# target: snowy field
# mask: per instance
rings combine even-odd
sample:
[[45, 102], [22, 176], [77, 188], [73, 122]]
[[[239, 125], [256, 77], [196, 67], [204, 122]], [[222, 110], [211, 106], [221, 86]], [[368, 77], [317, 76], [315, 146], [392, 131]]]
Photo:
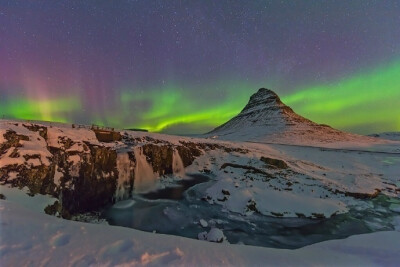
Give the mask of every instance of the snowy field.
[[400, 231], [391, 231], [353, 236], [349, 238], [324, 242], [294, 250], [264, 248], [240, 245], [222, 244], [194, 240], [180, 237], [148, 233], [127, 228], [68, 221], [39, 213], [23, 207], [15, 203], [2, 200], [0, 204], [1, 232], [0, 259], [3, 266], [87, 266], [91, 265], [112, 266], [116, 265], [127, 266], [137, 265], [156, 266], [160, 265], [183, 266], [229, 265], [240, 266], [269, 265], [283, 265], [306, 266], [312, 265], [397, 266], [400, 259]]
[[[0, 121], [0, 144], [4, 151], [0, 158], [1, 183], [0, 192], [5, 199], [0, 201], [0, 262], [5, 266], [42, 265], [57, 266], [118, 265], [240, 265], [244, 266], [255, 265], [396, 265], [400, 258], [400, 199], [400, 142], [368, 137], [359, 141], [353, 138], [344, 142], [320, 142], [296, 143], [294, 139], [286, 139], [290, 144], [252, 140], [226, 141], [215, 138], [192, 138], [121, 130], [122, 140], [109, 143], [99, 142], [90, 128], [71, 128], [72, 125]], [[113, 205], [106, 205], [97, 213], [75, 215], [70, 218], [81, 222], [62, 219], [57, 211], [52, 217], [43, 212], [63, 198], [61, 191], [72, 192], [79, 189], [82, 171], [88, 169], [81, 163], [94, 155], [102, 160], [104, 151], [115, 154], [115, 165], [110, 172], [97, 171], [100, 165], [93, 164], [97, 178], [104, 181], [115, 179], [115, 189], [110, 197], [118, 201]], [[41, 180], [37, 178], [43, 171], [46, 182], [50, 177], [51, 196], [32, 191]], [[164, 154], [171, 150], [170, 166], [160, 168], [160, 161], [155, 154], [145, 155], [153, 151]], [[186, 168], [183, 163], [192, 156], [193, 160]], [[195, 156], [179, 154], [184, 153], [199, 151]], [[190, 182], [192, 176], [200, 181]]]

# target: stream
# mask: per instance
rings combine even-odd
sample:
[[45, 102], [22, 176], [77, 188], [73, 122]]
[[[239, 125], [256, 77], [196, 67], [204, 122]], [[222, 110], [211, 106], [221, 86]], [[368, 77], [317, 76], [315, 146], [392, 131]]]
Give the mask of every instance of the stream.
[[[187, 174], [186, 178], [178, 181], [175, 186], [144, 194], [137, 194], [130, 200], [125, 200], [102, 211], [102, 217], [107, 220], [109, 224], [137, 229], [143, 231], [182, 236], [196, 239], [200, 232], [209, 231], [211, 226], [222, 229], [229, 243], [250, 245], [267, 247], [293, 249], [319, 242], [332, 239], [340, 239], [353, 235], [394, 229], [392, 222], [399, 214], [390, 210], [389, 207], [392, 203], [399, 204], [400, 200], [381, 195], [372, 200], [367, 201], [368, 208], [362, 210], [352, 209], [347, 213], [338, 215], [328, 219], [288, 218], [279, 218], [257, 214], [246, 216], [228, 211], [219, 205], [212, 205], [201, 199], [206, 188], [213, 183], [213, 178], [200, 173], [196, 174]], [[208, 227], [202, 227], [199, 222], [201, 218], [208, 222]]]

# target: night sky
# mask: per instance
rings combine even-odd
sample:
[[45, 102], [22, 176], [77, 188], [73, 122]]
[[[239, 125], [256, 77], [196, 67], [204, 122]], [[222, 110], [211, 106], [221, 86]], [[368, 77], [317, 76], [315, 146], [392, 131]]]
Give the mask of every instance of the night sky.
[[145, 128], [149, 130], [180, 134], [205, 132], [224, 122], [239, 112], [247, 102], [250, 95], [263, 86], [278, 92], [284, 102], [300, 114], [320, 123], [328, 124], [337, 128], [358, 133], [400, 131], [400, 1], [310, 1], [123, 1], [8, 1], [0, 0], [0, 117], [30, 119], [105, 125], [121, 128]]

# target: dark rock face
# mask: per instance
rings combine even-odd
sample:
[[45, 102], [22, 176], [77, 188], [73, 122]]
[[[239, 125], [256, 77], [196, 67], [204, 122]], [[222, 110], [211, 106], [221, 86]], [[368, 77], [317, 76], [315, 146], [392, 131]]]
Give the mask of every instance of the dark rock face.
[[168, 145], [166, 146], [162, 146], [155, 144], [146, 144], [142, 146], [143, 152], [151, 163], [154, 172], [158, 172], [160, 175], [167, 174], [171, 174], [172, 172], [173, 149], [173, 147]]
[[64, 186], [61, 190], [61, 203], [66, 212], [72, 214], [95, 210], [108, 204], [112, 203], [114, 194], [116, 189], [116, 182], [118, 178], [118, 173], [116, 167], [116, 160], [117, 156], [116, 151], [106, 147], [94, 146], [89, 146], [91, 152], [83, 155], [81, 166], [78, 177], [67, 177], [65, 182], [71, 182], [68, 187]]

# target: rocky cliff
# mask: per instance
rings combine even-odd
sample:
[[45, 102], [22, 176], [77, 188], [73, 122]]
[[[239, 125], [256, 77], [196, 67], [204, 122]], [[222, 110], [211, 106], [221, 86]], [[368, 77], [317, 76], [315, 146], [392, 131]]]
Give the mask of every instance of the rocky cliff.
[[[133, 138], [126, 134], [122, 136], [121, 141], [112, 144], [100, 142], [92, 130], [82, 128], [78, 129], [54, 127], [30, 123], [12, 122], [2, 122], [0, 136], [0, 180], [2, 184], [8, 184], [18, 188], [27, 187], [31, 195], [38, 194], [49, 194], [60, 200], [47, 210], [48, 213], [58, 213], [67, 218], [73, 214], [92, 211], [121, 199], [130, 197], [135, 189], [135, 166], [137, 166], [137, 159], [134, 150], [140, 148], [146, 161], [150, 164], [155, 176], [173, 174], [173, 160], [174, 150], [177, 150], [185, 167], [189, 166], [203, 152], [195, 145], [186, 145], [185, 143], [173, 144], [167, 141], [150, 138]], [[124, 174], [123, 164], [128, 166]], [[122, 189], [123, 195], [118, 194]], [[120, 157], [126, 153], [127, 157]]]

